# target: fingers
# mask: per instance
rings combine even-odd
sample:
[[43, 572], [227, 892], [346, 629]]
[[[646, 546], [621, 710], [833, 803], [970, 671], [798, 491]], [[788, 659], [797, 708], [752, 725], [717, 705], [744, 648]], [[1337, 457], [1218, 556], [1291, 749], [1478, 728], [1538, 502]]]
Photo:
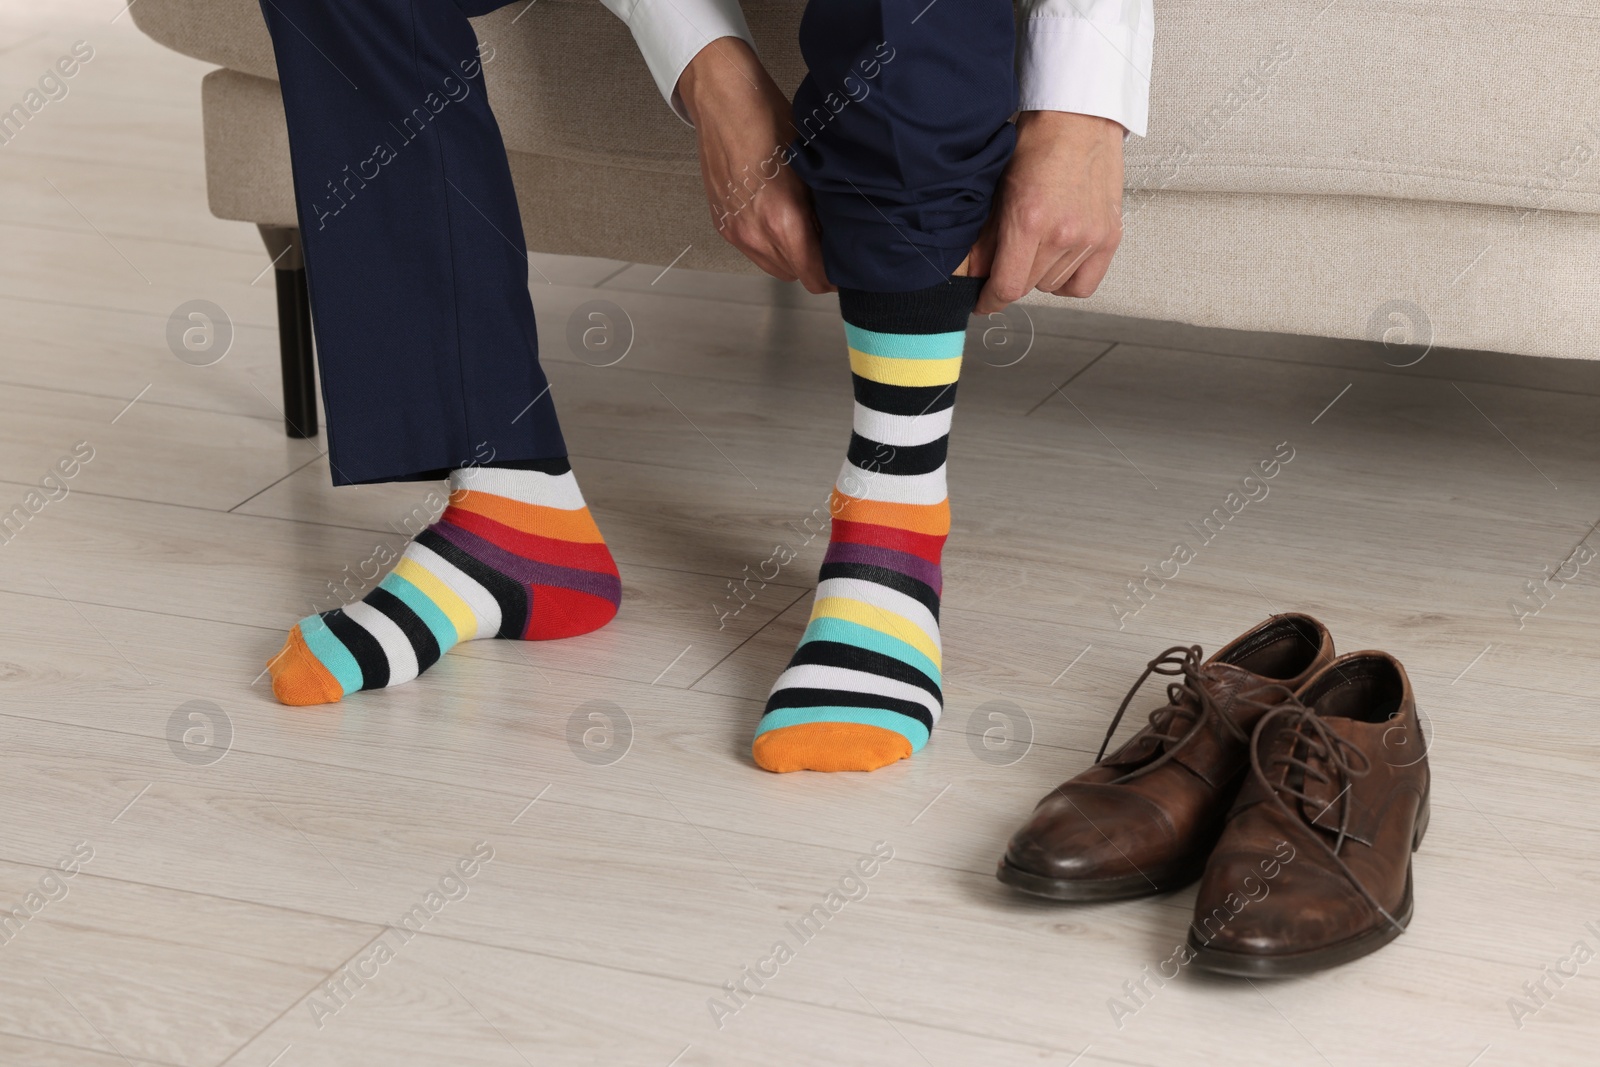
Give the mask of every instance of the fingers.
[[819, 241], [814, 230], [807, 227], [793, 227], [786, 232], [774, 233], [762, 227], [743, 232], [724, 231], [724, 238], [766, 274], [785, 282], [799, 281], [812, 294], [831, 292], [836, 288], [827, 280]]
[[771, 258], [770, 256], [748, 249], [740, 250], [757, 266], [764, 272], [777, 279], [784, 282], [792, 282], [797, 280], [798, 276], [784, 260]]
[[980, 314], [996, 313], [1035, 288], [1055, 295], [1085, 298], [1093, 294], [1108, 272], [1118, 244], [1115, 235], [1097, 242], [1061, 236], [1068, 231], [1059, 231], [1052, 241], [1039, 242], [1024, 232], [1008, 232], [1002, 228], [990, 281], [981, 295], [976, 310]]
[[1027, 192], [1010, 192], [1003, 194], [995, 234], [996, 247], [990, 279], [975, 310], [982, 315], [999, 311], [1036, 287], [1049, 291], [1064, 285], [1094, 248], [1097, 228], [1062, 212], [1058, 206], [1039, 202]]
[[1080, 219], [1073, 212], [1044, 223], [1038, 213], [1024, 209], [1003, 220], [999, 228], [994, 272], [977, 309], [980, 314], [1001, 310], [1034, 288], [1057, 295], [1083, 298], [1092, 295], [1108, 272], [1122, 235], [1114, 213], [1104, 225], [1092, 218]]
[[1035, 285], [1042, 291], [1054, 293], [1065, 287], [1096, 251], [1095, 244], [1088, 244], [1083, 246], [1068, 248], [1042, 272]]
[[789, 261], [796, 272], [801, 283], [810, 293], [819, 294], [836, 291], [836, 287], [827, 278], [821, 251], [820, 241], [815, 230], [811, 229], [808, 233], [801, 246], [791, 257]]
[[813, 294], [832, 292], [837, 288], [827, 279], [821, 247], [820, 230], [808, 194], [799, 209], [796, 229], [787, 245], [787, 261], [798, 277], [802, 285]]
[[1091, 296], [1109, 271], [1115, 250], [1111, 248], [1091, 254], [1073, 273], [1065, 284], [1052, 291], [1057, 295], [1084, 298]]
[[723, 216], [719, 221], [721, 235], [764, 272], [784, 282], [800, 281], [807, 290], [817, 294], [835, 291], [825, 272], [818, 228], [804, 187], [773, 184], [764, 188], [737, 213]]
[[784, 264], [789, 275], [781, 280], [789, 281], [797, 279], [810, 293], [819, 294], [834, 291], [835, 287], [827, 279], [822, 257], [819, 237], [814, 227], [802, 226], [790, 230], [774, 243], [770, 254]]
[[1043, 266], [1035, 273], [1035, 262], [1039, 248], [1038, 229], [1027, 216], [1018, 217], [1004, 211], [998, 229], [996, 246], [988, 282], [980, 295], [976, 308], [977, 314], [988, 314], [1000, 311], [1027, 293], [1036, 283]]
[[1067, 113], [1028, 112], [1018, 118], [1017, 146], [998, 190], [992, 219], [997, 218], [997, 242], [990, 282], [977, 304], [979, 313], [997, 312], [1035, 288], [1062, 295], [1087, 296], [1094, 292], [1107, 272], [1121, 237], [1120, 205], [1123, 182], [1121, 127], [1104, 119]]
[[1076, 262], [1066, 262], [1067, 256], [1059, 265], [1061, 269], [1047, 276], [1047, 280], [1040, 283], [1040, 288], [1058, 296], [1086, 298], [1092, 295], [1109, 271], [1118, 245], [1114, 240], [1103, 246], [1097, 246], [1086, 249]]

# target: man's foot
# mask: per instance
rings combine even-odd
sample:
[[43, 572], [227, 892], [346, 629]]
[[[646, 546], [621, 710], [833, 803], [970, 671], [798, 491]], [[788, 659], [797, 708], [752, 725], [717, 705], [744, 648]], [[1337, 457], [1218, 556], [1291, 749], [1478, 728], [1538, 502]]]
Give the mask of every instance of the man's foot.
[[921, 750], [941, 712], [940, 560], [950, 521], [946, 488], [945, 459], [966, 324], [983, 279], [954, 278], [930, 289], [897, 295], [841, 290], [856, 402], [851, 447], [830, 499], [832, 532], [808, 626], [789, 665], [774, 685], [752, 749], [756, 762], [767, 770], [873, 770]]
[[620, 579], [614, 562], [588, 510], [566, 459], [552, 460], [542, 470], [467, 468], [450, 475], [450, 502], [438, 521], [415, 538], [391, 573], [361, 602], [303, 619], [290, 632], [283, 650], [269, 662], [275, 695], [286, 705], [333, 703], [352, 691], [383, 688], [413, 679], [460, 641], [491, 637], [542, 640], [574, 636], [598, 629], [614, 616], [620, 603]]

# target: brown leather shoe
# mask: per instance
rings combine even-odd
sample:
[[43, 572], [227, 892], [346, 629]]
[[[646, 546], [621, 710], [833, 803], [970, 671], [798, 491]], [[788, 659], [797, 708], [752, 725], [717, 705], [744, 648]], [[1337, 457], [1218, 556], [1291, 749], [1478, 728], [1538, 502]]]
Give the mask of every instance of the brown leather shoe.
[[[1179, 888], [1199, 877], [1248, 767], [1249, 734], [1263, 712], [1283, 701], [1334, 657], [1332, 637], [1319, 621], [1302, 614], [1277, 614], [1203, 661], [1200, 646], [1170, 648], [1152, 661], [1117, 710], [1094, 766], [1061, 785], [1039, 803], [1030, 821], [1014, 835], [996, 873], [1001, 881], [1026, 892], [1058, 900], [1089, 901], [1135, 897]], [[1105, 750], [1135, 693], [1152, 673], [1176, 678], [1167, 687], [1168, 704], [1150, 714], [1148, 724], [1107, 759]]]
[[1341, 656], [1309, 682], [1294, 700], [1270, 711], [1256, 724], [1251, 747], [1252, 776], [1243, 788], [1205, 872], [1187, 942], [1195, 965], [1217, 972], [1248, 976], [1279, 976], [1311, 972], [1353, 960], [1397, 938], [1413, 914], [1411, 858], [1427, 827], [1430, 774], [1412, 690], [1403, 666], [1387, 653], [1367, 651]]

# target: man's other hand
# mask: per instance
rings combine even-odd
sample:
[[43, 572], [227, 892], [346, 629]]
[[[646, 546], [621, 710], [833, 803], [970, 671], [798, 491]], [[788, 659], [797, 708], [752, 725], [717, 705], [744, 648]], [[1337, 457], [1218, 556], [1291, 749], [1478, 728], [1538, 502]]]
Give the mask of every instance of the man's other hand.
[[1035, 288], [1061, 296], [1088, 297], [1106, 275], [1121, 238], [1121, 210], [1124, 174], [1122, 125], [1101, 117], [1062, 112], [1038, 111], [1018, 115], [1016, 150], [1001, 183], [995, 209], [970, 258], [968, 274], [990, 276], [976, 307], [978, 315], [997, 312]]
[[745, 41], [727, 36], [712, 42], [696, 55], [679, 79], [678, 91], [697, 133], [702, 176], [714, 222], [722, 236], [762, 270], [783, 281], [799, 280], [812, 294], [834, 291], [824, 272], [819, 236], [809, 192], [789, 164], [788, 146], [794, 138], [790, 104]]

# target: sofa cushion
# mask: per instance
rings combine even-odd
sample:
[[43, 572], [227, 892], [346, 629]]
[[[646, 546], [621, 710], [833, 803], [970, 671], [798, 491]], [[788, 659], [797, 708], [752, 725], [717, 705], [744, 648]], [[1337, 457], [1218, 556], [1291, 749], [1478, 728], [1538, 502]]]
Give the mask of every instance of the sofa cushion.
[[[1600, 315], [1600, 215], [1542, 212], [1530, 216], [1516, 209], [1393, 199], [1168, 192], [1154, 198], [1129, 228], [1114, 268], [1097, 294], [1085, 303], [1031, 293], [1022, 303], [1064, 304], [1074, 308], [1224, 327], [1354, 338], [1371, 337], [1375, 314], [1398, 303], [1420, 317], [1406, 326], [1435, 345], [1600, 359], [1593, 323]], [[723, 271], [754, 271], [749, 262], [715, 235], [697, 178], [512, 151], [510, 160], [530, 249]], [[296, 217], [276, 82], [221, 69], [204, 78], [206, 153], [212, 209], [222, 217], [292, 226]], [[1008, 312], [1003, 321], [1020, 329], [1027, 320]], [[1306, 404], [1320, 407], [1327, 399], [1307, 393]]]
[[[1499, 0], [1492, 6], [1468, 0], [1301, 0], [1159, 0], [1150, 138], [1130, 142], [1128, 184], [1146, 200], [1165, 191], [1369, 196], [1600, 213], [1600, 22], [1587, 10], [1589, 0]], [[693, 135], [660, 100], [623, 24], [594, 0], [515, 0], [511, 5], [474, 21], [480, 40], [493, 47], [487, 82], [509, 148], [579, 161], [684, 174], [695, 171]], [[256, 0], [142, 0], [130, 10], [143, 30], [178, 51], [250, 74], [275, 77], [270, 45]], [[803, 72], [794, 42], [802, 0], [744, 0], [752, 32], [780, 84], [792, 90]]]
[[1590, 0], [1334, 0], [1156, 0], [1158, 23], [1149, 139], [1129, 146], [1129, 186], [1145, 190], [1369, 196], [1600, 213], [1600, 25]]

